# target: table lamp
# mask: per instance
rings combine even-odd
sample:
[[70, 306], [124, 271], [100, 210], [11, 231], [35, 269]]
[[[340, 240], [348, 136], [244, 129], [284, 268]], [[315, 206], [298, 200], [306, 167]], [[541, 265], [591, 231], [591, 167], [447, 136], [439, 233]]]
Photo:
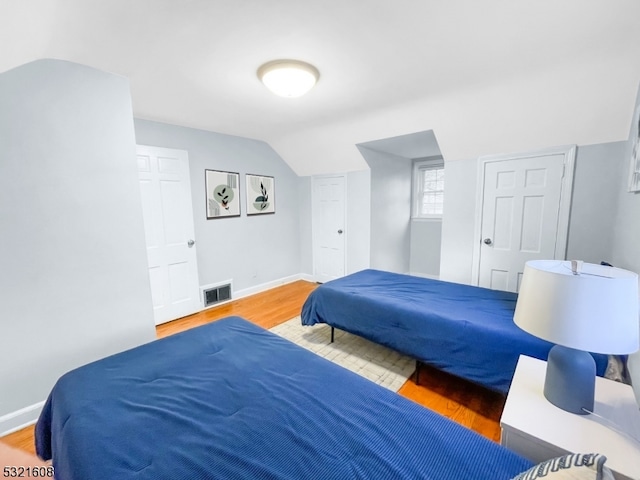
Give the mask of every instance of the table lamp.
[[584, 263], [580, 261], [535, 260], [526, 262], [514, 315], [514, 322], [523, 330], [545, 340], [557, 344], [549, 351], [544, 388], [544, 395], [551, 403], [564, 410], [578, 414], [586, 414], [594, 411], [595, 376], [596, 372], [595, 361], [589, 352], [608, 354], [627, 354], [637, 351], [639, 347], [638, 298], [638, 274], [613, 267]]

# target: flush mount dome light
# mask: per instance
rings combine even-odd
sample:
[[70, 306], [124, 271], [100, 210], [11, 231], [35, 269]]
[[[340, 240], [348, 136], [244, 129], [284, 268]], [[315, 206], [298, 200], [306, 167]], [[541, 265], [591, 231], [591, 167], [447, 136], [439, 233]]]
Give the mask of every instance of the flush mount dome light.
[[258, 76], [267, 88], [277, 95], [285, 97], [298, 97], [303, 95], [309, 91], [315, 84], [319, 77], [319, 72], [315, 67], [307, 63], [295, 60], [275, 60], [262, 65], [257, 72]]

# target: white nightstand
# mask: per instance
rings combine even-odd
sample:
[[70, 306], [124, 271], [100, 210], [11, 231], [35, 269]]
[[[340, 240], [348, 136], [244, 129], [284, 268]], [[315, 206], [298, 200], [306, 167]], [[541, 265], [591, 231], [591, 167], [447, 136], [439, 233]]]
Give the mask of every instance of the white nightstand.
[[[536, 463], [568, 453], [601, 453], [607, 456], [606, 465], [613, 471], [616, 479], [629, 480], [640, 480], [640, 445], [604, 426], [602, 420], [592, 415], [576, 415], [563, 411], [546, 400], [543, 394], [546, 362], [522, 355], [519, 359], [501, 419], [501, 444]], [[613, 422], [626, 432], [640, 439], [640, 412], [630, 386], [598, 377], [596, 381], [595, 413]]]

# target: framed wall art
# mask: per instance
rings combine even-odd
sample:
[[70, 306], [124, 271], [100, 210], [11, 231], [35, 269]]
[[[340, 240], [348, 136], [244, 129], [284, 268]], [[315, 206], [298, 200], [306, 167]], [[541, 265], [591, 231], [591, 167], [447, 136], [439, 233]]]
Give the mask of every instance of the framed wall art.
[[219, 218], [240, 216], [239, 174], [240, 173], [212, 170], [205, 170], [206, 211], [207, 219], [212, 219]]
[[262, 176], [246, 174], [247, 215], [251, 215], [275, 213], [275, 194], [274, 177], [268, 176]]

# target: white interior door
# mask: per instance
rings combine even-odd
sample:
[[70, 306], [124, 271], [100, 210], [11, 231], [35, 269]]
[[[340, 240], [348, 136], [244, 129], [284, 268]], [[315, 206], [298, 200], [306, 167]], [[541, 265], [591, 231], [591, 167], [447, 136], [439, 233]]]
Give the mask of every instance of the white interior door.
[[199, 311], [199, 284], [197, 267], [188, 155], [185, 151], [146, 146], [137, 146], [137, 155], [140, 187], [142, 202], [151, 288], [155, 320], [157, 325]]
[[478, 286], [514, 292], [519, 290], [522, 274], [526, 261], [537, 259], [565, 259], [569, 212], [573, 175], [575, 147], [563, 147], [528, 154], [496, 157], [482, 157], [481, 162], [481, 199], [476, 226], [476, 257]]
[[314, 275], [317, 282], [325, 282], [341, 277], [345, 275], [345, 240], [346, 236], [345, 213], [345, 176], [321, 176], [323, 177], [313, 177], [313, 239]]

